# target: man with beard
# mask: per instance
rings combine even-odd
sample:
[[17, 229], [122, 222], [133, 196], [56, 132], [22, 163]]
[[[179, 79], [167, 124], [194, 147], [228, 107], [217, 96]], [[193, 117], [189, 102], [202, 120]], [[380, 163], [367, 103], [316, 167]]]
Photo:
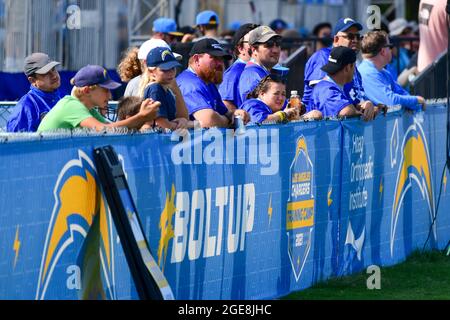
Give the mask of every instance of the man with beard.
[[227, 109], [216, 86], [222, 82], [224, 69], [224, 58], [229, 60], [232, 58], [222, 47], [217, 41], [211, 38], [206, 38], [195, 43], [190, 53], [189, 65], [188, 69], [184, 71], [177, 77], [177, 81], [188, 109], [191, 120], [198, 120], [202, 128], [219, 127], [227, 128], [233, 124], [235, 115], [241, 116], [246, 124], [249, 120], [249, 115], [243, 110], [237, 110], [233, 113]]
[[29, 92], [20, 99], [13, 111], [7, 123], [7, 132], [35, 132], [44, 117], [61, 98], [58, 88], [60, 87], [60, 77], [56, 68], [60, 63], [51, 60], [47, 54], [43, 53], [33, 53], [25, 59], [24, 71], [31, 85]]
[[[310, 111], [309, 106], [312, 93], [313, 87], [327, 75], [321, 68], [328, 63], [329, 58], [332, 48], [342, 46], [347, 47], [354, 50], [357, 55], [360, 50], [362, 35], [359, 33], [364, 27], [359, 23], [350, 18], [341, 18], [336, 24], [333, 30], [333, 43], [332, 47], [325, 48], [320, 50], [311, 56], [305, 67], [304, 80], [304, 93], [302, 101], [307, 106], [307, 111]], [[351, 99], [354, 105], [364, 109], [368, 108], [369, 113], [373, 113], [373, 104], [368, 101], [363, 101], [365, 98], [364, 90], [362, 84], [361, 76], [356, 66], [355, 67], [354, 76], [352, 81], [344, 86], [344, 91]]]
[[244, 70], [242, 73], [239, 83], [239, 92], [242, 103], [247, 99], [247, 95], [254, 90], [261, 80], [261, 79], [270, 74], [270, 72], [274, 66], [278, 64], [280, 58], [281, 48], [281, 41], [282, 37], [274, 31], [269, 26], [261, 26], [252, 30], [249, 34], [249, 41], [251, 57]]

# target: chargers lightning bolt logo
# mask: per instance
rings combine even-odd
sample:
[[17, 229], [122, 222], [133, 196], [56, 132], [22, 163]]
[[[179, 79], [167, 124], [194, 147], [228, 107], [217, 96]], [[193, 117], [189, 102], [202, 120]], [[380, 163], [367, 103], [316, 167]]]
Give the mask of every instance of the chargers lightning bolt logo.
[[[95, 256], [91, 253], [100, 252], [96, 256], [100, 260], [98, 264], [100, 269], [90, 267], [86, 270], [81, 269], [81, 275], [86, 278], [94, 279], [97, 274], [102, 279], [95, 279], [95, 284], [90, 281], [88, 288], [80, 288], [79, 296], [93, 298], [115, 298], [115, 293], [112, 230], [112, 222], [97, 180], [96, 170], [92, 161], [83, 151], [78, 150], [78, 159], [70, 160], [61, 170], [54, 188], [54, 196], [55, 202], [47, 232], [41, 263], [36, 295], [36, 299], [44, 299], [52, 282], [52, 275], [63, 266], [58, 265], [65, 252], [73, 251], [81, 241], [86, 240], [95, 219], [99, 235], [96, 247], [84, 241], [83, 249], [79, 251], [82, 262], [80, 268], [90, 264], [86, 262], [86, 255]], [[104, 292], [102, 281], [107, 283], [108, 292]], [[68, 261], [75, 265], [77, 256]], [[60, 276], [54, 282], [61, 286]], [[92, 293], [92, 289], [97, 291]]]
[[[401, 207], [404, 197], [412, 185], [413, 180], [417, 183], [423, 197], [427, 202], [431, 219], [435, 217], [435, 208], [433, 188], [432, 178], [431, 163], [428, 149], [428, 145], [421, 125], [415, 121], [408, 129], [405, 134], [401, 149], [402, 151], [399, 169], [397, 177], [392, 211], [391, 222], [390, 246], [391, 256], [393, 256], [394, 248], [394, 240]], [[436, 238], [436, 232], [434, 229], [434, 235]]]

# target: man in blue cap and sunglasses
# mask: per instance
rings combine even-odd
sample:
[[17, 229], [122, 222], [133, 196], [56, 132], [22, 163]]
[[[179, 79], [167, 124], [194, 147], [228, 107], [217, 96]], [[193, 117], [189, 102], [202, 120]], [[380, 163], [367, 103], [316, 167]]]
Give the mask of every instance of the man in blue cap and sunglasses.
[[[333, 43], [332, 47], [324, 48], [312, 55], [305, 66], [304, 81], [304, 93], [302, 101], [307, 107], [307, 111], [310, 111], [309, 107], [313, 89], [314, 86], [324, 78], [326, 74], [321, 68], [328, 63], [328, 59], [333, 48], [341, 46], [349, 48], [353, 50], [357, 54], [359, 53], [361, 46], [362, 35], [359, 33], [363, 30], [363, 26], [358, 22], [350, 18], [341, 18], [336, 24], [333, 30]], [[354, 106], [360, 106], [362, 110], [366, 110], [366, 114], [373, 115], [373, 104], [369, 101], [365, 101], [366, 99], [362, 83], [362, 79], [356, 65], [352, 81], [344, 85], [344, 93], [351, 98]]]
[[61, 129], [89, 128], [99, 131], [109, 127], [127, 127], [131, 129], [138, 129], [146, 122], [154, 119], [161, 103], [147, 99], [142, 104], [139, 113], [127, 119], [113, 123], [108, 123], [104, 117], [97, 110], [97, 108], [105, 108], [111, 98], [111, 90], [117, 89], [121, 85], [110, 79], [108, 75], [107, 70], [100, 66], [94, 65], [88, 65], [79, 70], [71, 81], [74, 86], [71, 96], [67, 96], [60, 100], [46, 116], [40, 124], [37, 131], [40, 132]]

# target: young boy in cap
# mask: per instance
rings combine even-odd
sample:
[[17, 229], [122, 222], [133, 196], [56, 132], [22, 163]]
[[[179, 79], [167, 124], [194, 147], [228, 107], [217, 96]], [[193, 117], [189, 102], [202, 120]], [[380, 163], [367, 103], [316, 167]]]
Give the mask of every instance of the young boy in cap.
[[235, 62], [225, 71], [222, 82], [219, 87], [219, 91], [226, 106], [230, 111], [234, 112], [242, 103], [238, 87], [241, 75], [247, 63], [250, 59], [249, 48], [250, 50], [249, 41], [249, 32], [259, 26], [250, 22], [239, 27], [234, 36], [233, 40], [234, 54], [237, 58]]
[[[176, 105], [176, 98], [174, 93], [170, 90], [170, 86], [176, 78], [176, 68], [182, 66], [176, 59], [173, 53], [168, 49], [164, 47], [158, 47], [151, 50], [146, 58], [147, 66], [147, 71], [150, 83], [145, 90], [144, 95], [144, 99], [150, 99], [154, 101], [159, 101], [161, 105], [153, 123], [147, 125], [151, 126], [155, 125], [161, 128], [173, 130], [179, 129], [192, 128], [194, 127], [194, 122], [183, 117], [184, 112], [181, 112], [181, 117]], [[179, 98], [184, 99], [181, 95]]]
[[29, 92], [21, 98], [15, 107], [7, 123], [7, 132], [35, 132], [43, 118], [54, 106], [61, 98], [58, 88], [60, 87], [60, 77], [56, 68], [60, 63], [51, 60], [47, 54], [43, 53], [34, 53], [25, 58], [24, 72], [31, 84]]
[[233, 113], [227, 109], [216, 86], [222, 82], [224, 67], [224, 59], [231, 60], [231, 55], [228, 54], [216, 40], [206, 38], [195, 43], [190, 53], [189, 68], [181, 73], [177, 78], [177, 82], [183, 95], [191, 120], [197, 119], [200, 123], [201, 127], [224, 127], [222, 128], [230, 127], [234, 122], [234, 115], [240, 115], [246, 124], [249, 120], [248, 113], [242, 110], [237, 110]]
[[67, 96], [60, 100], [44, 119], [38, 128], [38, 132], [49, 131], [57, 129], [91, 128], [99, 131], [109, 127], [127, 127], [131, 129], [138, 129], [147, 121], [153, 120], [159, 107], [160, 103], [148, 99], [144, 101], [138, 114], [125, 120], [112, 123], [107, 123], [106, 119], [94, 108], [106, 108], [111, 97], [110, 90], [116, 89], [121, 85], [110, 79], [108, 75], [107, 70], [100, 66], [93, 65], [89, 65], [79, 70], [71, 81], [75, 87], [72, 92], [72, 96]]
[[[328, 63], [321, 68], [326, 74], [325, 78], [315, 85], [311, 97], [309, 108], [311, 110], [318, 110], [322, 113], [324, 117], [348, 117], [361, 115], [361, 113], [354, 104], [353, 100], [344, 89], [344, 86], [352, 81], [355, 69], [356, 55], [355, 51], [347, 47], [339, 46], [332, 49], [328, 59]], [[373, 119], [373, 114], [369, 110], [362, 116], [366, 120]]]
[[238, 87], [241, 101], [243, 102], [247, 99], [247, 95], [256, 88], [261, 79], [270, 74], [271, 69], [278, 64], [281, 51], [281, 41], [282, 37], [276, 33], [268, 26], [261, 26], [252, 30], [249, 34], [249, 41], [251, 58], [245, 67], [240, 78]]

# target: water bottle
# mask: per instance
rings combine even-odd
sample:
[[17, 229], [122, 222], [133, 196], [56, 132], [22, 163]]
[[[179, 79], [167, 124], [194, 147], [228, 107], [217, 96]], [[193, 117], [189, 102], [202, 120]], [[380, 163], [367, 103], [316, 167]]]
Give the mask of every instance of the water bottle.
[[297, 108], [299, 111], [300, 115], [303, 115], [306, 111], [302, 102], [301, 101], [299, 94], [298, 96], [298, 91], [294, 90], [292, 92], [291, 90], [291, 95], [289, 101], [289, 106], [292, 108]]

